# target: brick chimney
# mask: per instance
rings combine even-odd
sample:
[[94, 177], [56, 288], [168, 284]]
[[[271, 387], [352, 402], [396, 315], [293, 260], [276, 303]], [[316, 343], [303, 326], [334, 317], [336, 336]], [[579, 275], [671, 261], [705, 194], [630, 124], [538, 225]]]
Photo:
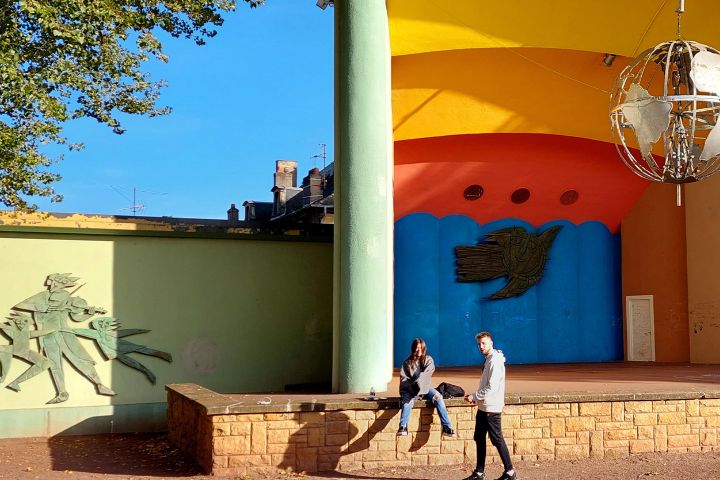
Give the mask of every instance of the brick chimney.
[[292, 160], [276, 160], [276, 170], [274, 176], [274, 187], [286, 188], [291, 187], [297, 187], [297, 162]]
[[276, 171], [274, 175], [274, 185], [271, 190], [273, 193], [273, 204], [272, 217], [284, 215], [287, 211], [287, 202], [303, 190], [297, 187], [297, 162], [292, 160], [276, 160]]
[[323, 197], [323, 180], [321, 172], [318, 168], [314, 168], [309, 171], [307, 179], [308, 184], [309, 188], [308, 195], [308, 203], [310, 203], [321, 200]]
[[233, 202], [230, 207], [231, 208], [227, 210], [227, 218], [228, 222], [232, 225], [235, 225], [239, 223], [239, 208], [238, 210]]

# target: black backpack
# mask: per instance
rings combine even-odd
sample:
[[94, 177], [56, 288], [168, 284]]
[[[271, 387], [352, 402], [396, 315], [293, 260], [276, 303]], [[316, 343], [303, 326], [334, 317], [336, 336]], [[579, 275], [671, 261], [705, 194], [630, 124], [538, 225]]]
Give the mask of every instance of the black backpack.
[[444, 382], [437, 387], [438, 392], [446, 399], [451, 398], [457, 398], [465, 396], [465, 392], [463, 388], [459, 386]]

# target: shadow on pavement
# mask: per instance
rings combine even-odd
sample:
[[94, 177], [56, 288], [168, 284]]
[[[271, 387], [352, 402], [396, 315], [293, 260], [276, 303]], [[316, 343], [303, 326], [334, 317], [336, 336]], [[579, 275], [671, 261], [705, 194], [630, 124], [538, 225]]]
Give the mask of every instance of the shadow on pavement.
[[52, 470], [110, 474], [129, 476], [187, 477], [202, 474], [200, 468], [171, 444], [165, 434], [157, 433], [139, 433], [137, 434], [113, 434], [70, 436], [55, 436], [48, 439], [48, 443]]

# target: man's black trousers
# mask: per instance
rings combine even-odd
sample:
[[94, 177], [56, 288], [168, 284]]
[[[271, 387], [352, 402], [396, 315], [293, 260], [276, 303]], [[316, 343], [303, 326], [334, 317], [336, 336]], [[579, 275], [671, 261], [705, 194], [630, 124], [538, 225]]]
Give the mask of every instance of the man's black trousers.
[[488, 413], [480, 410], [477, 412], [474, 438], [476, 445], [477, 459], [476, 470], [481, 472], [484, 471], [486, 455], [486, 438], [489, 433], [491, 442], [497, 449], [503, 463], [506, 472], [513, 469], [508, 449], [501, 430], [501, 413]]

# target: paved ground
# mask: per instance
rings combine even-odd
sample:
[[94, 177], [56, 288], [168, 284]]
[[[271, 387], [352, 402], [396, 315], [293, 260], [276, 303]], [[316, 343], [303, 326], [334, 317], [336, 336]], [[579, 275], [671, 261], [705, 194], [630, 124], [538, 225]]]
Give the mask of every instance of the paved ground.
[[[106, 435], [0, 440], [0, 479], [24, 480], [155, 479], [218, 479], [200, 474], [197, 467], [169, 444], [164, 434], [117, 434]], [[639, 479], [672, 480], [687, 478], [712, 480], [720, 479], [720, 452], [640, 455], [618, 460], [598, 460], [535, 462], [522, 462], [516, 465], [520, 479], [529, 480], [585, 479], [600, 480], [635, 480]], [[469, 472], [470, 466], [445, 466], [441, 467], [418, 467], [364, 471], [345, 474], [304, 475], [300, 474], [273, 474], [259, 478], [352, 479], [463, 479]], [[490, 464], [487, 469], [490, 479], [500, 475], [500, 466]]]

